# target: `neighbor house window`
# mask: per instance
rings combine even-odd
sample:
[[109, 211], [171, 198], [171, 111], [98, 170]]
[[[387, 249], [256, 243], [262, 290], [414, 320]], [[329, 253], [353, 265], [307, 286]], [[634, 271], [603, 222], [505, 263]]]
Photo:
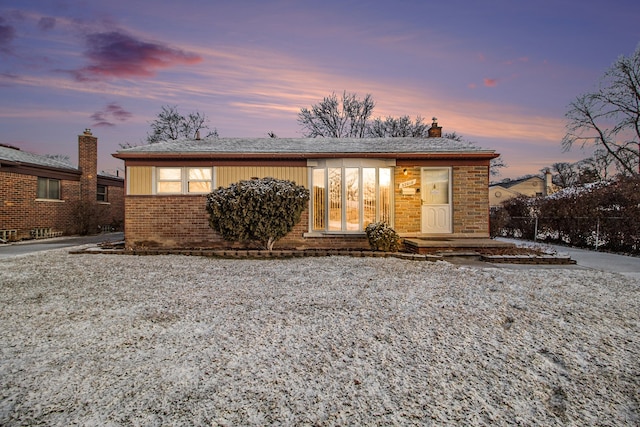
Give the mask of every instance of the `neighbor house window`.
[[37, 184], [37, 198], [42, 199], [53, 199], [60, 200], [60, 180], [38, 177]]
[[107, 186], [103, 185], [97, 185], [97, 201], [106, 202], [108, 201], [107, 194]]
[[210, 192], [212, 188], [213, 175], [211, 167], [156, 167], [156, 194], [202, 194]]
[[[314, 168], [312, 172], [312, 231], [333, 231], [362, 232], [371, 222], [382, 221], [391, 223], [391, 167], [365, 167], [358, 165], [350, 166], [347, 161], [347, 165], [320, 167]], [[368, 163], [366, 162], [352, 162], [356, 163]]]

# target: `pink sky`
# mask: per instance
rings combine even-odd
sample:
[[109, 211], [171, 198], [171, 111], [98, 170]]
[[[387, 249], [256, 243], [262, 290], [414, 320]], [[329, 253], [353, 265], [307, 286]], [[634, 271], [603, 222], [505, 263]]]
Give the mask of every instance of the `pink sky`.
[[263, 137], [271, 130], [281, 137], [301, 137], [296, 113], [333, 93], [354, 92], [360, 95], [371, 94], [376, 102], [374, 117], [409, 115], [429, 120], [435, 115], [446, 133], [454, 131], [482, 146], [500, 152], [508, 166], [500, 176], [513, 178], [534, 172], [555, 162], [578, 160], [589, 155], [576, 149], [564, 154], [560, 147], [568, 104], [580, 94], [592, 90], [608, 67], [621, 55], [631, 55], [640, 40], [640, 4], [636, 1], [562, 1], [515, 2], [511, 1], [408, 1], [386, 2], [364, 1], [208, 1], [188, 0], [180, 2], [110, 0], [101, 2], [5, 0], [0, 6], [0, 142], [41, 154], [66, 154], [76, 161], [76, 136], [89, 127], [99, 139], [100, 169], [113, 172], [123, 164], [110, 156], [122, 143], [141, 144], [162, 105], [177, 105], [182, 113], [198, 111], [207, 115], [222, 137]]

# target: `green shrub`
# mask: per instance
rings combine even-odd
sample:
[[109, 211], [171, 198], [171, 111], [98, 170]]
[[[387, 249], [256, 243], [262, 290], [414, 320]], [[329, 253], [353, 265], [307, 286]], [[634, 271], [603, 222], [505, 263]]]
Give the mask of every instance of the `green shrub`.
[[209, 221], [210, 226], [226, 240], [243, 242], [248, 241], [255, 241], [271, 251], [275, 242], [289, 233], [300, 220], [302, 212], [307, 206], [309, 198], [309, 190], [290, 181], [271, 178], [263, 178], [242, 181], [232, 184], [228, 187], [219, 187], [207, 196], [206, 209], [210, 216]]
[[388, 252], [397, 252], [400, 248], [401, 242], [401, 238], [394, 229], [384, 222], [376, 222], [368, 225], [365, 230], [369, 243], [372, 249]]

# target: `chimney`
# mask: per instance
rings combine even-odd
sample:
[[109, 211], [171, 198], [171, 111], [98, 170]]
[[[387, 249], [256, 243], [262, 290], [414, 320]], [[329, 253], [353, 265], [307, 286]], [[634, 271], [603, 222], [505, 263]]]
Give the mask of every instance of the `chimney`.
[[201, 140], [200, 131], [201, 130], [197, 130], [196, 132], [196, 136], [195, 139], [197, 140]]
[[442, 127], [439, 127], [437, 122], [437, 118], [433, 117], [432, 119], [433, 121], [431, 126], [432, 127], [428, 129], [428, 136], [429, 138], [442, 137]]
[[553, 193], [552, 173], [547, 169], [546, 168], [545, 175], [545, 195], [549, 195]]
[[82, 135], [78, 135], [78, 167], [81, 173], [80, 182], [80, 196], [82, 201], [89, 202], [96, 202], [97, 198], [97, 138], [93, 136], [90, 129], [85, 129]]

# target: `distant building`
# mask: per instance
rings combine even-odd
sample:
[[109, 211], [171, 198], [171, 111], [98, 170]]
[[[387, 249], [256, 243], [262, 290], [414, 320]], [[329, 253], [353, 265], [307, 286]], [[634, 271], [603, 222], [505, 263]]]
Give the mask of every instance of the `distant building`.
[[537, 197], [546, 196], [559, 190], [552, 182], [552, 172], [546, 171], [543, 177], [536, 176], [515, 180], [507, 180], [489, 186], [489, 199], [491, 207], [496, 207], [501, 205], [504, 201], [518, 197]]
[[0, 145], [0, 238], [4, 241], [46, 237], [83, 232], [92, 234], [111, 226], [121, 226], [124, 219], [124, 178], [97, 173], [97, 140], [88, 128], [78, 139], [79, 165], [75, 167], [65, 162], [23, 151], [16, 147]]

